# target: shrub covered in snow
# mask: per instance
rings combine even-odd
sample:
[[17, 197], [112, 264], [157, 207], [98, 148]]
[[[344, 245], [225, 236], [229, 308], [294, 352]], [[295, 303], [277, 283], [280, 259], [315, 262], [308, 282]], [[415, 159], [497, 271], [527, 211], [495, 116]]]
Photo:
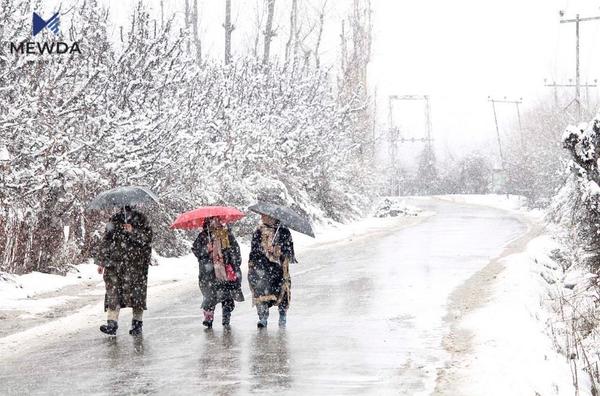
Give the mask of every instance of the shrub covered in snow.
[[554, 200], [549, 217], [558, 225], [557, 230], [563, 249], [553, 252], [553, 260], [560, 265], [562, 274], [559, 280], [557, 289], [551, 297], [556, 304], [561, 320], [550, 325], [563, 350], [570, 358], [583, 360], [585, 369], [592, 378], [592, 387], [596, 390], [600, 375], [598, 368], [600, 361], [595, 351], [600, 343], [600, 334], [597, 329], [600, 324], [600, 308], [598, 304], [600, 297], [600, 205], [600, 119], [596, 118], [589, 123], [567, 128], [562, 138], [563, 146], [571, 155], [571, 160], [568, 166], [568, 178]]
[[423, 211], [418, 208], [413, 206], [407, 205], [405, 201], [401, 199], [390, 197], [385, 197], [380, 201], [376, 207], [374, 217], [388, 217], [411, 216], [417, 216]]
[[[286, 203], [314, 217], [330, 216], [338, 220], [357, 214], [370, 198], [370, 146], [367, 113], [369, 104], [363, 88], [336, 81], [324, 68], [300, 62], [293, 67], [276, 63], [264, 64], [248, 55], [226, 66], [210, 60], [201, 63], [186, 50], [186, 37], [169, 23], [155, 35], [142, 1], [134, 13], [129, 34], [117, 46], [108, 39], [107, 11], [94, 1], [76, 5], [71, 12], [78, 21], [68, 32], [71, 37], [85, 37], [84, 56], [18, 56], [0, 51], [0, 147], [5, 146], [10, 160], [0, 179], [0, 269], [12, 272], [47, 271], [71, 260], [77, 261], [89, 256], [109, 213], [89, 213], [84, 208], [98, 192], [120, 185], [145, 185], [159, 194], [163, 205], [149, 214], [155, 229], [157, 252], [168, 257], [188, 250], [182, 232], [173, 232], [167, 227], [177, 214], [205, 204], [229, 204], [245, 209], [264, 189], [283, 197]], [[31, 20], [31, 0], [2, 0], [0, 43], [21, 41]], [[339, 97], [338, 88], [344, 86], [344, 98]], [[73, 257], [73, 248], [79, 249], [80, 257]]]
[[563, 136], [563, 146], [571, 155], [571, 160], [568, 166], [569, 175], [564, 185], [555, 199], [552, 214], [554, 220], [562, 225], [567, 234], [565, 240], [574, 253], [576, 261], [586, 266], [595, 273], [600, 273], [600, 186], [600, 170], [599, 166], [600, 154], [600, 120], [594, 119], [591, 123], [567, 128]]

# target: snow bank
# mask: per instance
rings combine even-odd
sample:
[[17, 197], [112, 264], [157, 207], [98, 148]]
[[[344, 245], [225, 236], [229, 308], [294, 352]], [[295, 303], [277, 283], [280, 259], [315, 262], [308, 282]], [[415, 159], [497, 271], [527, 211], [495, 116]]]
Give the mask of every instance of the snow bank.
[[384, 217], [411, 216], [417, 216], [423, 211], [415, 206], [408, 205], [405, 198], [399, 197], [383, 197], [377, 205], [374, 214], [374, 216], [379, 218]]
[[521, 196], [500, 194], [488, 194], [486, 195], [446, 195], [436, 196], [436, 198], [452, 202], [459, 203], [488, 206], [504, 210], [515, 211], [520, 211], [525, 208], [526, 198]]
[[[551, 268], [557, 268], [557, 264], [551, 259], [551, 252], [558, 246], [549, 236], [544, 235], [530, 241], [525, 252], [509, 256], [502, 261], [506, 269], [499, 275], [495, 284], [491, 301], [483, 308], [475, 311], [465, 318], [463, 326], [474, 334], [472, 340], [473, 352], [465, 365], [468, 369], [462, 378], [464, 395], [572, 395], [576, 394], [571, 373], [570, 363], [565, 356], [559, 353], [549, 329], [551, 324], [559, 320], [550, 307], [550, 301], [553, 289], [557, 287], [558, 282], [549, 282], [548, 279], [557, 278]], [[588, 395], [589, 383], [587, 374], [579, 371], [578, 375], [580, 395]]]

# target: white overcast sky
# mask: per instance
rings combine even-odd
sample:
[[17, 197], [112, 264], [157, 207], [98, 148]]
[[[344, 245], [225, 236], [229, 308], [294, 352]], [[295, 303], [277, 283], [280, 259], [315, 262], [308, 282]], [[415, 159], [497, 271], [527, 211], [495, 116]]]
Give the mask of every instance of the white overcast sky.
[[[543, 86], [545, 78], [559, 82], [575, 76], [575, 24], [560, 24], [558, 11], [564, 9], [566, 17], [572, 17], [579, 12], [584, 15], [600, 15], [599, 1], [533, 0], [455, 0], [451, 1], [437, 0], [399, 1], [374, 0], [375, 16], [375, 50], [370, 79], [377, 87], [381, 108], [387, 114], [387, 94], [429, 94], [432, 98], [433, 127], [438, 151], [446, 146], [455, 149], [463, 144], [482, 147], [495, 138], [492, 109], [487, 100], [488, 95], [513, 98], [523, 97], [525, 107], [551, 91]], [[600, 21], [581, 23], [581, 38], [582, 80], [600, 78]], [[498, 113], [502, 128], [506, 129], [516, 118], [514, 106], [498, 105]], [[395, 113], [397, 119], [408, 118], [418, 110], [408, 104], [397, 106]], [[414, 121], [406, 120], [407, 124], [414, 125]]]

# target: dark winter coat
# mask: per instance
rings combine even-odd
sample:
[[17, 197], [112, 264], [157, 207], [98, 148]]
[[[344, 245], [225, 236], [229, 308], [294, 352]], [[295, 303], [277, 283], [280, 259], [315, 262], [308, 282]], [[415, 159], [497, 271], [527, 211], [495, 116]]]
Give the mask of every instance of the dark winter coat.
[[197, 257], [199, 265], [199, 286], [204, 299], [201, 307], [206, 310], [214, 309], [217, 304], [232, 300], [239, 301], [244, 301], [244, 297], [241, 287], [241, 281], [242, 277], [241, 268], [241, 255], [239, 245], [231, 231], [228, 229], [229, 247], [222, 250], [225, 264], [230, 264], [237, 277], [237, 281], [221, 281], [216, 279], [212, 258], [208, 249], [208, 245], [210, 241], [208, 229], [206, 227], [198, 236], [194, 242], [192, 249], [193, 253]]
[[[104, 279], [106, 288], [105, 303], [105, 310], [129, 307], [136, 309], [146, 309], [148, 269], [151, 261], [151, 246], [153, 234], [145, 215], [133, 210], [128, 212], [122, 211], [113, 216], [107, 226], [99, 251], [97, 259], [98, 265], [104, 266]], [[132, 232], [126, 232], [123, 226], [126, 222], [133, 226]]]
[[261, 231], [267, 225], [261, 225], [255, 230], [252, 240], [249, 261], [248, 281], [253, 294], [253, 303], [258, 304], [265, 303], [269, 306], [276, 305], [280, 305], [287, 308], [291, 299], [291, 281], [289, 273], [289, 263], [295, 261], [294, 250], [291, 233], [287, 227], [279, 226], [272, 245], [279, 247], [281, 253], [279, 262], [271, 261], [264, 252]]

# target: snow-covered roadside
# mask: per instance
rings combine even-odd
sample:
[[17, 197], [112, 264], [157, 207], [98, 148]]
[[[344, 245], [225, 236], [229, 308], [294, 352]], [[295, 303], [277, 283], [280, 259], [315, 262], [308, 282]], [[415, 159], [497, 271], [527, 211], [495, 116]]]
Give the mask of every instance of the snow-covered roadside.
[[[466, 316], [462, 323], [463, 328], [473, 334], [471, 341], [472, 352], [465, 354], [458, 376], [462, 395], [576, 395], [569, 363], [566, 357], [558, 353], [549, 331], [548, 324], [558, 319], [548, 306], [548, 299], [551, 286], [541, 275], [552, 261], [548, 256], [556, 245], [548, 235], [542, 235], [529, 242], [526, 251], [506, 257], [501, 263], [505, 267], [494, 282], [491, 300], [483, 307]], [[590, 394], [586, 385], [587, 375], [579, 373], [580, 396]]]
[[[95, 265], [91, 262], [75, 266], [75, 270], [65, 276], [35, 273], [19, 276], [2, 274], [0, 282], [0, 355], [7, 353], [25, 340], [43, 340], [46, 336], [62, 332], [68, 333], [97, 323], [103, 319], [102, 298], [104, 294], [104, 286], [101, 275], [97, 274]], [[301, 258], [303, 250], [316, 248], [325, 244], [340, 243], [380, 232], [390, 232], [397, 229], [414, 225], [422, 221], [433, 213], [417, 211], [411, 206], [410, 215], [404, 216], [379, 218], [369, 217], [347, 224], [330, 222], [316, 225], [316, 239], [293, 232], [297, 253]], [[169, 298], [183, 291], [197, 288], [197, 263], [192, 254], [177, 258], [157, 258], [158, 265], [149, 267], [149, 306], [153, 306], [153, 300], [158, 301]], [[242, 268], [246, 273], [249, 248], [248, 243], [242, 243], [241, 248], [244, 261]], [[293, 265], [291, 271], [293, 276], [294, 272], [303, 270], [302, 265]]]
[[529, 211], [524, 209], [525, 203], [525, 198], [521, 196], [498, 194], [489, 194], [487, 195], [445, 195], [435, 196], [435, 198], [457, 203], [462, 203], [472, 205], [481, 205], [515, 212], [532, 214], [539, 211]]
[[[444, 375], [452, 377], [452, 389], [440, 390], [439, 394], [451, 394], [456, 391], [463, 395], [589, 395], [589, 376], [578, 370], [579, 394], [573, 384], [572, 368], [566, 356], [557, 352], [556, 344], [551, 333], [550, 324], [561, 320], [552, 308], [552, 296], [556, 294], [556, 287], [563, 287], [563, 283], [557, 278], [558, 266], [552, 259], [552, 251], [559, 246], [548, 233], [543, 233], [529, 241], [521, 252], [511, 252], [497, 261], [496, 268], [483, 275], [479, 286], [492, 288], [482, 305], [462, 316], [451, 338], [460, 334], [469, 341], [455, 349], [452, 365]], [[455, 202], [489, 206], [509, 211], [524, 217], [533, 226], [543, 230], [540, 224], [544, 213], [537, 211], [527, 211], [521, 207], [519, 197], [497, 196], [446, 196], [438, 198]]]

